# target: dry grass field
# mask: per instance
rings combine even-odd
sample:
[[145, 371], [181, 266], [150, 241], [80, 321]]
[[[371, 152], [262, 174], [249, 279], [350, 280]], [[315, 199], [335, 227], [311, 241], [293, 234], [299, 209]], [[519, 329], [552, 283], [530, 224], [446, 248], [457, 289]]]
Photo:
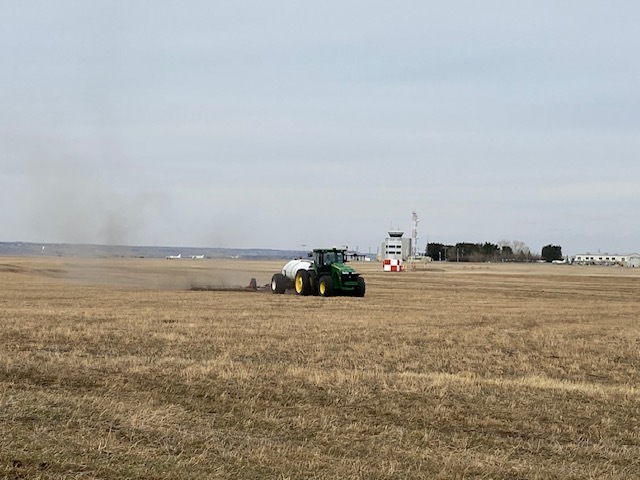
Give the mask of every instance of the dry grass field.
[[422, 270], [386, 275], [378, 264], [355, 264], [368, 281], [366, 298], [326, 298], [234, 291], [254, 277], [264, 285], [282, 263], [233, 260], [174, 261], [143, 259], [0, 258], [0, 479], [201, 479], [205, 478], [346, 479], [432, 478], [437, 479], [640, 479], [640, 272], [629, 269], [554, 265], [433, 264]]

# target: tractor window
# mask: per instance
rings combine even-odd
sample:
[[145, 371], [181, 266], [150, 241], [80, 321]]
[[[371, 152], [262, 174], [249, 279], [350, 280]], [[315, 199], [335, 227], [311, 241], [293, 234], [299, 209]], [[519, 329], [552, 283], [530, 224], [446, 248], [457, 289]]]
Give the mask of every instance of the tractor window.
[[343, 252], [336, 252], [333, 251], [329, 252], [325, 252], [324, 255], [324, 262], [322, 262], [326, 265], [330, 265], [334, 263], [344, 263], [344, 256]]
[[316, 253], [316, 262], [320, 265], [328, 266], [334, 263], [344, 263], [345, 259], [344, 258], [344, 252], [338, 251], [324, 251]]

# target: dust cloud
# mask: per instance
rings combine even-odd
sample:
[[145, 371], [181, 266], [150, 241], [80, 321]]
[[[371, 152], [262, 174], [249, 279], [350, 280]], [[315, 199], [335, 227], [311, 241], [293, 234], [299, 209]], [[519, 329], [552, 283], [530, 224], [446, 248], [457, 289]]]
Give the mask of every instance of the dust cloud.
[[134, 183], [126, 171], [114, 171], [88, 162], [83, 164], [79, 159], [53, 158], [49, 155], [46, 159], [34, 158], [30, 161], [29, 192], [31, 229], [35, 232], [38, 240], [62, 243], [119, 245], [135, 244], [143, 240], [153, 222], [159, 218], [169, 202], [166, 194], [152, 191]]

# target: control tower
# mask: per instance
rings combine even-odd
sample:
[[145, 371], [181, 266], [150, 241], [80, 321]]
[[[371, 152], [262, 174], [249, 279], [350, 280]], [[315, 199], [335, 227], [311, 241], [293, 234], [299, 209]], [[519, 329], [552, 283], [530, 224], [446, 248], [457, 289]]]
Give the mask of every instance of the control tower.
[[402, 263], [410, 257], [412, 252], [412, 240], [409, 238], [403, 238], [404, 232], [399, 230], [390, 230], [387, 237], [381, 246], [382, 259], [385, 271], [400, 271], [404, 269]]

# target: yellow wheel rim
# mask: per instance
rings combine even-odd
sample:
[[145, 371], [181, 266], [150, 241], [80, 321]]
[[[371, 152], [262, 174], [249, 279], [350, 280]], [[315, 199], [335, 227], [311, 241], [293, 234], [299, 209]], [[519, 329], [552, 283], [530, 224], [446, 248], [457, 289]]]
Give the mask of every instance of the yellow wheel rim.
[[325, 281], [321, 281], [319, 287], [319, 291], [321, 295], [324, 295], [326, 290], [326, 286], [324, 282]]
[[303, 283], [302, 276], [297, 276], [296, 279], [295, 283], [296, 291], [297, 293], [301, 293], [303, 285]]

